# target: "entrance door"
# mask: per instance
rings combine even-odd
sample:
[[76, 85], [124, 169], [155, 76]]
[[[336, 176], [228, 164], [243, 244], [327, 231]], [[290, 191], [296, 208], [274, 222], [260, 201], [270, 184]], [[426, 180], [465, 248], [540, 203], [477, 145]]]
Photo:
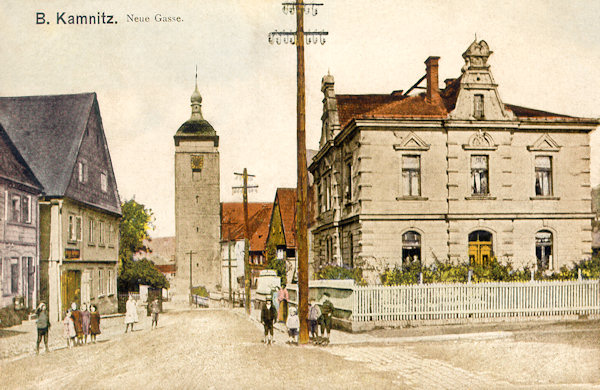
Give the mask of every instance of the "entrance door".
[[68, 270], [62, 272], [61, 281], [61, 288], [62, 310], [63, 314], [70, 306], [72, 302], [76, 302], [78, 309], [81, 303], [81, 271], [77, 270]]
[[492, 234], [486, 231], [479, 230], [469, 234], [469, 258], [470, 264], [475, 265], [484, 265], [488, 263], [491, 259], [493, 255]]

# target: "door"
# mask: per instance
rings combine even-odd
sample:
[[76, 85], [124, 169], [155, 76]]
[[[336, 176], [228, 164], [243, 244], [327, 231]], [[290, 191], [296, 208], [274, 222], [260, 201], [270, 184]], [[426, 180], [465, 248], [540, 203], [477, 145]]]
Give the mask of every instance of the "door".
[[62, 272], [61, 279], [61, 288], [62, 310], [63, 315], [70, 306], [72, 302], [76, 302], [78, 309], [81, 303], [81, 271], [77, 270], [67, 270]]
[[469, 256], [470, 264], [475, 265], [485, 265], [489, 263], [493, 255], [492, 236], [489, 232], [480, 230], [469, 234], [469, 247], [468, 252]]

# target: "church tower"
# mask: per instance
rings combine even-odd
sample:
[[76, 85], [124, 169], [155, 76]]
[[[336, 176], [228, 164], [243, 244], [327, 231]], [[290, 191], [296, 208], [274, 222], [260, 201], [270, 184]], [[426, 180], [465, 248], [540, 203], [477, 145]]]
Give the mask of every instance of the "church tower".
[[193, 286], [203, 286], [212, 291], [220, 281], [220, 174], [218, 144], [219, 138], [210, 123], [203, 118], [201, 110], [202, 99], [196, 82], [195, 89], [191, 97], [192, 117], [181, 125], [174, 136], [175, 148], [175, 193], [176, 259], [177, 268], [174, 293], [177, 297], [185, 299], [189, 294], [190, 281]]

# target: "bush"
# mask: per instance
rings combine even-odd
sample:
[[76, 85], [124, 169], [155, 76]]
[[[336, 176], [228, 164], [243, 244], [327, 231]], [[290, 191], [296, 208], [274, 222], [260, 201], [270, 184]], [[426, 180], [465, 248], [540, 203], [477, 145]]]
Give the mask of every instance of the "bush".
[[[531, 268], [526, 267], [515, 270], [510, 262], [503, 264], [499, 263], [495, 257], [490, 262], [484, 265], [470, 265], [465, 262], [457, 264], [438, 261], [428, 266], [424, 266], [418, 261], [404, 264], [400, 267], [396, 267], [385, 270], [380, 276], [381, 282], [385, 285], [401, 285], [418, 284], [420, 274], [422, 273], [423, 283], [467, 283], [469, 270], [473, 271], [471, 281], [474, 283], [495, 282], [527, 281], [531, 280]], [[595, 279], [600, 278], [600, 256], [595, 256], [590, 259], [582, 260], [570, 267], [562, 266], [558, 272], [536, 271], [534, 276], [535, 280], [577, 280], [580, 269], [583, 279]]]
[[200, 286], [192, 288], [192, 295], [197, 295], [203, 297], [209, 297], [209, 294], [207, 290], [204, 286]]
[[362, 268], [353, 268], [331, 265], [327, 265], [319, 270], [316, 275], [317, 279], [333, 279], [337, 280], [352, 279], [359, 285], [366, 285], [366, 281], [362, 277]]

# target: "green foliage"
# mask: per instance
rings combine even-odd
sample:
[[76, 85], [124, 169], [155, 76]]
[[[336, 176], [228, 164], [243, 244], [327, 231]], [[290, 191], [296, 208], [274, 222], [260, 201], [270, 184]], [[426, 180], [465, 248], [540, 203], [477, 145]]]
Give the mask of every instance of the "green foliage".
[[362, 277], [362, 268], [350, 268], [332, 265], [327, 265], [319, 270], [316, 275], [317, 279], [336, 279], [334, 280], [352, 279], [359, 285], [366, 285], [366, 281]]
[[139, 285], [148, 285], [155, 288], [170, 288], [169, 283], [166, 278], [155, 266], [150, 260], [145, 258], [137, 261], [131, 260], [126, 260], [122, 265], [118, 281], [119, 292], [139, 291]]
[[133, 254], [141, 250], [147, 250], [143, 241], [149, 239], [149, 231], [153, 229], [153, 222], [154, 218], [151, 210], [146, 208], [143, 204], [138, 203], [133, 199], [121, 203], [122, 215], [120, 223], [119, 260], [122, 265], [124, 260], [129, 260], [133, 258]]
[[284, 259], [277, 259], [277, 246], [285, 245], [285, 240], [283, 232], [283, 227], [281, 223], [281, 219], [279, 207], [276, 207], [274, 211], [266, 249], [266, 263], [265, 268], [275, 270], [280, 278], [282, 284], [287, 284], [287, 267]]
[[197, 295], [203, 297], [209, 297], [209, 294], [207, 290], [204, 286], [197, 286], [199, 287], [194, 287], [192, 290], [192, 295]]
[[[531, 268], [526, 267], [515, 270], [510, 262], [503, 264], [499, 263], [495, 257], [485, 265], [470, 265], [466, 263], [453, 264], [448, 262], [437, 261], [429, 266], [424, 266], [418, 261], [405, 264], [400, 267], [391, 268], [384, 271], [379, 277], [384, 285], [406, 285], [419, 283], [419, 277], [422, 272], [423, 283], [467, 283], [470, 269], [472, 273], [471, 281], [475, 283], [496, 282], [527, 281], [531, 280]], [[588, 279], [600, 278], [600, 256], [595, 256], [590, 259], [583, 260], [570, 267], [564, 266], [557, 272], [537, 271], [534, 276], [535, 280], [576, 280], [580, 269], [583, 278]]]

